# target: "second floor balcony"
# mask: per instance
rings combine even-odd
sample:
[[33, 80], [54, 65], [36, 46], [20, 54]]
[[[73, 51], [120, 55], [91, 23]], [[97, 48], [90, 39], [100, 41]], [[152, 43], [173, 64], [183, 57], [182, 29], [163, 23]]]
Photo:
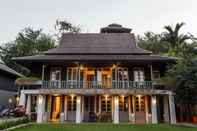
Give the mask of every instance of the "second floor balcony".
[[42, 84], [42, 88], [45, 89], [151, 89], [153, 88], [152, 81], [144, 81], [140, 82], [132, 81], [99, 81], [80, 81], [70, 80], [68, 81], [43, 81]]

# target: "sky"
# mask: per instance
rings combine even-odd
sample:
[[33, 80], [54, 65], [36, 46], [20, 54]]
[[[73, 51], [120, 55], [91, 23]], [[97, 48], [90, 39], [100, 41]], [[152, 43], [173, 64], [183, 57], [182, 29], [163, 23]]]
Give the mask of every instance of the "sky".
[[0, 43], [8, 42], [14, 40], [17, 34], [21, 30], [26, 27], [31, 27], [35, 29], [39, 29], [42, 28], [45, 33], [55, 34], [54, 27], [56, 19], [65, 19], [74, 24], [78, 25], [82, 28], [82, 32], [89, 33], [98, 33], [101, 27], [107, 26], [112, 23], [117, 23], [122, 25], [125, 27], [129, 27], [133, 29], [132, 32], [136, 34], [142, 34], [147, 31], [151, 31], [157, 33], [164, 31], [164, 25], [174, 25], [178, 22], [185, 22], [186, 24], [183, 28], [182, 32], [189, 32], [197, 36], [197, 0], [0, 0]]

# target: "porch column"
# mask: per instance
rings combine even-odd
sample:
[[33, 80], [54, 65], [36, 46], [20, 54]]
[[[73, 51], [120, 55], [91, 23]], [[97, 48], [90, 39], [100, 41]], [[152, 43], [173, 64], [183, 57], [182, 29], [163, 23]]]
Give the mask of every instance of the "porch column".
[[164, 115], [164, 121], [165, 123], [169, 123], [169, 105], [168, 96], [164, 95], [166, 96], [163, 96], [163, 98], [164, 102], [163, 100], [164, 106], [164, 112], [163, 117]]
[[45, 96], [41, 95], [38, 95], [37, 104], [37, 123], [43, 123], [44, 119], [45, 109]]
[[50, 120], [51, 118], [51, 108], [52, 104], [51, 106], [52, 102], [52, 96], [50, 95], [48, 95], [47, 100], [48, 98], [47, 102], [48, 100], [47, 107], [47, 120]]
[[145, 112], [146, 116], [145, 114], [146, 118], [146, 122], [148, 125], [149, 121], [149, 117], [148, 106], [148, 96], [146, 94], [145, 99]]
[[132, 121], [131, 116], [131, 96], [129, 94], [128, 99], [128, 108], [129, 118], [129, 122], [131, 122]]
[[135, 121], [135, 116], [136, 118], [135, 111], [136, 111], [135, 104], [135, 97], [136, 96], [132, 95], [132, 103], [133, 113], [131, 115], [131, 121], [134, 125]]
[[27, 115], [31, 115], [31, 95], [28, 95], [27, 100], [26, 113]]
[[19, 105], [24, 106], [25, 108], [26, 100], [26, 96], [23, 89], [22, 91], [21, 89], [19, 101]]
[[113, 115], [114, 117], [113, 122], [114, 124], [118, 124], [119, 122], [119, 96], [115, 96], [113, 97], [114, 99], [114, 111]]
[[67, 96], [64, 96], [64, 119], [66, 122], [67, 118]]
[[101, 95], [99, 95], [99, 114], [101, 114]]
[[42, 81], [44, 81], [45, 68], [45, 65], [43, 63], [42, 68]]
[[84, 106], [85, 106], [84, 101], [84, 96], [82, 96], [82, 101], [81, 102], [82, 104], [81, 111], [82, 109], [81, 113], [82, 111], [81, 117], [81, 121], [85, 120], [84, 119], [84, 109], [85, 111]]
[[175, 105], [174, 96], [171, 94], [169, 94], [169, 102], [170, 116], [170, 123], [172, 124], [176, 124], [176, 116]]
[[158, 123], [157, 116], [157, 106], [156, 102], [157, 104], [156, 97], [154, 94], [152, 97], [151, 95], [151, 104], [152, 118], [152, 124], [157, 124]]
[[81, 123], [81, 96], [77, 96], [76, 101], [76, 123]]

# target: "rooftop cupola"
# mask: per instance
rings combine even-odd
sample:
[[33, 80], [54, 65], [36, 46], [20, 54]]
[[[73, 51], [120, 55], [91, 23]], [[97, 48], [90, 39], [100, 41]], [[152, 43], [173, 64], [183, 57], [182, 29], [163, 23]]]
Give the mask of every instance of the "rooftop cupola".
[[128, 28], [122, 27], [122, 25], [114, 23], [111, 24], [106, 27], [101, 28], [100, 32], [103, 33], [130, 33], [132, 29]]

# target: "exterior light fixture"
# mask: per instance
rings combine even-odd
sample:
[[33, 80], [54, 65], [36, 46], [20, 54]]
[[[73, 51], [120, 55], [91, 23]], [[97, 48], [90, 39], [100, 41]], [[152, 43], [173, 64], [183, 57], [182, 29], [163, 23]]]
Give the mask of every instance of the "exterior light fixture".
[[43, 99], [41, 98], [43, 97], [39, 97], [38, 103], [41, 104], [42, 104]]
[[13, 102], [11, 98], [9, 98], [8, 101], [10, 103], [12, 103]]
[[155, 106], [156, 102], [156, 99], [153, 99], [152, 101], [152, 105], [153, 103]]
[[105, 97], [106, 102], [108, 99], [108, 95], [104, 95]]
[[140, 96], [142, 95], [137, 95], [138, 98], [142, 97]]
[[16, 102], [19, 103], [19, 96], [16, 97]]
[[120, 96], [123, 98], [126, 96], [122, 95]]
[[84, 69], [83, 65], [80, 65], [79, 69], [80, 67], [80, 70], [82, 70]]
[[118, 99], [115, 99], [115, 104], [118, 104], [119, 103]]
[[77, 103], [80, 103], [80, 99], [77, 99]]

